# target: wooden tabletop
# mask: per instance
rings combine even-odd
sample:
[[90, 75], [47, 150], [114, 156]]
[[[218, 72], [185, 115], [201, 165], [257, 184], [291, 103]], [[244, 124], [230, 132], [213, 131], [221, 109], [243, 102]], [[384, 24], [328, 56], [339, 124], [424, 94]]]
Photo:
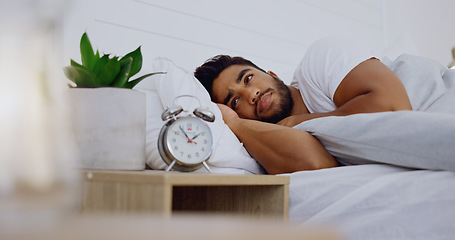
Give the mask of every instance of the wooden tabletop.
[[217, 185], [215, 186], [230, 185], [289, 185], [290, 180], [289, 176], [263, 175], [237, 175], [194, 173], [185, 173], [173, 171], [169, 172], [153, 170], [133, 171], [115, 171], [93, 170], [83, 170], [83, 176], [84, 180], [93, 181], [115, 181], [130, 182], [153, 183], [157, 183], [170, 184], [176, 186], [194, 185], [205, 186]]

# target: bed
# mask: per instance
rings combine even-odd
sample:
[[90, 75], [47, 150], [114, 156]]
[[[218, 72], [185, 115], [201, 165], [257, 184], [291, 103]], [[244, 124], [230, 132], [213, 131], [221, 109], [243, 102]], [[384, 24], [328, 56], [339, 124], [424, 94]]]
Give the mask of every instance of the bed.
[[[329, 117], [311, 120], [298, 125], [295, 127], [309, 132], [319, 139], [333, 156], [345, 166], [335, 168], [312, 171], [304, 171], [287, 174], [291, 177], [289, 217], [291, 223], [306, 226], [316, 224], [322, 224], [332, 226], [348, 239], [451, 239], [455, 234], [455, 152], [455, 89], [451, 87], [455, 81], [455, 70], [449, 70], [434, 61], [425, 58], [404, 55], [393, 61], [383, 60], [403, 81], [408, 92], [413, 92], [410, 96], [414, 111], [407, 111], [352, 115], [345, 117]], [[214, 136], [215, 144], [212, 156], [208, 163], [213, 173], [246, 174], [265, 174], [264, 170], [248, 153], [236, 137], [224, 123], [221, 114], [216, 105], [211, 102], [208, 94], [191, 73], [165, 58], [158, 58], [153, 61], [153, 71], [164, 71], [168, 74], [154, 76], [154, 80], [138, 86], [138, 90], [144, 92], [147, 97], [147, 165], [153, 169], [164, 169], [168, 166], [160, 157], [156, 148], [158, 135], [162, 125], [161, 114], [166, 107], [174, 105], [174, 98], [181, 95], [192, 95], [197, 97], [203, 106], [215, 113], [216, 121], [209, 124]], [[199, 101], [185, 100], [177, 104], [190, 111], [199, 106]], [[198, 172], [207, 172], [202, 167]], [[432, 91], [421, 91], [426, 88]]]

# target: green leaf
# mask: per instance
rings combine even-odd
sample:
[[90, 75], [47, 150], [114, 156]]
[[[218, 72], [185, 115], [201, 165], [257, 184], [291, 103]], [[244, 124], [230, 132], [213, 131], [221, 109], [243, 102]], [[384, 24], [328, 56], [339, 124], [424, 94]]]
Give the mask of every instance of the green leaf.
[[132, 62], [131, 71], [130, 69], [129, 77], [131, 77], [138, 73], [141, 69], [142, 65], [142, 60], [143, 62], [141, 51], [141, 47], [138, 47], [137, 49], [129, 53], [122, 58], [122, 59], [126, 59], [130, 57], [133, 59]]
[[64, 73], [68, 79], [75, 83], [77, 87], [92, 87], [96, 86], [94, 83], [94, 78], [90, 72], [83, 67], [73, 66], [68, 66], [64, 68], [63, 69]]
[[100, 59], [100, 54], [98, 50], [97, 50], [95, 55], [95, 59], [98, 60]]
[[100, 71], [102, 70], [109, 60], [109, 56], [107, 55], [103, 55], [96, 63], [92, 71], [94, 74], [98, 76]]
[[83, 67], [84, 66], [90, 71], [94, 69], [95, 63], [97, 59], [95, 54], [94, 53], [92, 46], [86, 33], [84, 33], [81, 38], [80, 44], [81, 58]]
[[82, 67], [80, 64], [71, 59], [70, 62], [70, 64], [71, 66]]
[[112, 84], [116, 77], [119, 73], [121, 69], [121, 65], [120, 62], [115, 58], [111, 59], [110, 60], [108, 55], [104, 55], [97, 63], [94, 69], [94, 74], [96, 74], [96, 77], [95, 82], [100, 85], [105, 86], [109, 86]]
[[136, 79], [130, 81], [125, 84], [125, 88], [133, 89], [131, 88], [133, 88], [144, 79], [148, 77], [152, 76], [156, 74], [165, 74], [168, 72], [157, 72], [153, 73], [150, 73], [142, 76]]
[[122, 60], [120, 60], [121, 68], [121, 69], [113, 83], [110, 85], [113, 87], [117, 87], [124, 88], [129, 78], [129, 73], [131, 69], [133, 59], [130, 57], [128, 58], [122, 58]]

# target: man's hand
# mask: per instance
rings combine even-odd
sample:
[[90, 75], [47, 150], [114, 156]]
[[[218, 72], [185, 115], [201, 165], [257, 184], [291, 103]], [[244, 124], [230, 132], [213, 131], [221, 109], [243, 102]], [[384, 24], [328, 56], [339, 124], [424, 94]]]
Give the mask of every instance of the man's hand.
[[228, 125], [229, 125], [229, 123], [239, 118], [238, 114], [232, 109], [226, 105], [222, 104], [217, 104], [217, 105], [221, 112], [223, 117], [224, 122]]

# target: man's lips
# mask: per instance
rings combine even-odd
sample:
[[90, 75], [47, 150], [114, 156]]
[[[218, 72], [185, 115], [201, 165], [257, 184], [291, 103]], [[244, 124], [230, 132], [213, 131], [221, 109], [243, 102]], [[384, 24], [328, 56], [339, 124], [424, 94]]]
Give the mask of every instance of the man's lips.
[[272, 94], [273, 93], [269, 92], [267, 93], [261, 97], [257, 104], [257, 111], [259, 114], [268, 109], [270, 106], [272, 102], [271, 96]]

